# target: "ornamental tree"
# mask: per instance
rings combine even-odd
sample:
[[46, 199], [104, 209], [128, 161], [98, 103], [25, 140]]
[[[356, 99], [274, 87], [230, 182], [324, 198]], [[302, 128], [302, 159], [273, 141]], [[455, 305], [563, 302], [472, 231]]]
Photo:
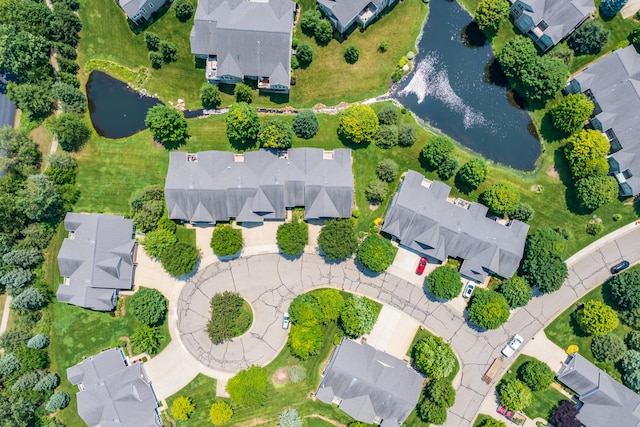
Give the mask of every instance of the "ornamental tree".
[[175, 109], [164, 105], [157, 105], [148, 110], [145, 120], [145, 125], [149, 128], [153, 135], [154, 139], [165, 145], [168, 144], [176, 144], [184, 142], [189, 136], [187, 128], [187, 122], [182, 113]]
[[365, 189], [365, 196], [367, 200], [373, 204], [378, 204], [382, 202], [387, 197], [388, 189], [388, 184], [380, 179], [378, 179], [370, 182], [368, 186]]
[[507, 409], [513, 411], [519, 411], [528, 407], [532, 401], [532, 392], [526, 384], [519, 380], [514, 378], [508, 378], [502, 380], [497, 387], [500, 398], [500, 403]]
[[508, 41], [497, 55], [497, 59], [503, 71], [508, 78], [515, 79], [519, 77], [522, 70], [528, 70], [536, 60], [538, 56], [535, 46], [530, 38], [521, 35], [517, 35]]
[[349, 44], [346, 48], [344, 52], [344, 58], [346, 62], [350, 64], [354, 64], [358, 61], [360, 53], [360, 50], [358, 46], [354, 44]]
[[567, 400], [562, 400], [556, 408], [552, 411], [551, 416], [549, 420], [554, 426], [559, 427], [582, 427], [582, 424], [576, 417], [579, 411], [574, 402]]
[[627, 335], [625, 339], [626, 345], [627, 345], [629, 349], [636, 350], [636, 351], [640, 350], [640, 331], [636, 330], [631, 330]]
[[341, 293], [336, 289], [321, 289], [312, 293], [313, 298], [315, 298], [322, 314], [321, 323], [326, 324], [337, 321], [344, 307], [345, 301]]
[[509, 2], [506, 0], [481, 0], [478, 4], [474, 17], [478, 25], [481, 30], [496, 31], [500, 28], [500, 25], [509, 17]]
[[280, 413], [279, 418], [279, 422], [278, 427], [302, 427], [302, 419], [295, 408], [286, 408]]
[[444, 407], [433, 401], [429, 399], [424, 399], [420, 405], [418, 410], [420, 418], [425, 422], [430, 424], [437, 425], [441, 425], [445, 423], [447, 418], [447, 411]]
[[493, 212], [502, 216], [514, 210], [520, 200], [520, 195], [517, 189], [512, 184], [505, 182], [498, 182], [487, 187], [481, 197], [482, 202]]
[[226, 390], [232, 400], [237, 404], [244, 407], [255, 407], [262, 406], [266, 400], [269, 384], [267, 379], [268, 375], [265, 369], [254, 365], [247, 369], [241, 371], [229, 380], [226, 386]]
[[300, 42], [297, 47], [295, 55], [299, 63], [302, 68], [306, 68], [313, 60], [313, 51], [311, 47], [308, 43], [304, 42]]
[[390, 182], [394, 181], [397, 177], [399, 172], [399, 167], [397, 163], [393, 160], [389, 158], [385, 158], [378, 164], [376, 169], [376, 173], [379, 179], [386, 182]]
[[320, 11], [316, 9], [308, 9], [301, 13], [300, 18], [300, 26], [303, 32], [308, 35], [313, 36], [318, 22], [322, 19], [322, 15]]
[[250, 104], [252, 101], [252, 88], [247, 85], [243, 83], [237, 83], [234, 88], [234, 96], [237, 103], [245, 103]]
[[37, 145], [24, 131], [7, 126], [0, 127], [0, 152], [3, 154], [0, 157], [0, 169], [14, 175], [25, 178], [38, 170], [41, 162], [41, 155]]
[[234, 144], [239, 144], [243, 146], [253, 146], [256, 141], [260, 127], [260, 122], [256, 110], [243, 101], [232, 105], [229, 110], [225, 118], [226, 131], [228, 139]]
[[617, 362], [625, 356], [627, 352], [627, 347], [623, 339], [612, 333], [607, 334], [594, 337], [591, 344], [591, 350], [595, 359], [601, 362]]
[[55, 373], [49, 373], [40, 379], [33, 387], [33, 391], [46, 391], [55, 389], [60, 384], [60, 380], [59, 376]]
[[219, 89], [217, 85], [212, 84], [208, 83], [204, 83], [201, 87], [199, 93], [200, 98], [204, 108], [210, 109], [211, 108], [217, 108], [221, 103], [221, 97]]
[[158, 328], [156, 327], [151, 327], [145, 324], [137, 326], [130, 339], [132, 347], [135, 349], [136, 353], [147, 353], [151, 355], [156, 354], [159, 348], [162, 337]]
[[562, 99], [549, 110], [554, 127], [567, 134], [571, 134], [579, 130], [583, 127], [585, 122], [589, 119], [594, 109], [594, 105], [592, 101], [587, 98], [583, 93], [578, 94], [569, 94]]
[[461, 281], [461, 277], [459, 271], [455, 268], [449, 265], [438, 266], [427, 278], [427, 288], [438, 298], [448, 300], [454, 298], [460, 294], [463, 285]]
[[51, 396], [48, 401], [45, 407], [47, 411], [53, 412], [57, 410], [66, 408], [70, 401], [70, 397], [66, 392], [62, 391], [58, 391]]
[[[571, 35], [567, 41], [567, 43], [572, 50], [578, 55], [593, 54], [598, 54], [609, 40], [610, 31], [603, 26], [601, 22], [593, 20], [589, 20], [583, 24]], [[606, 4], [606, 0], [602, 2]]]
[[145, 236], [141, 243], [142, 246], [146, 254], [155, 259], [160, 259], [164, 250], [165, 250], [177, 242], [176, 234], [168, 230], [160, 228], [158, 228], [145, 234]]
[[293, 324], [305, 327], [310, 327], [324, 322], [323, 313], [316, 298], [309, 294], [300, 294], [291, 303], [288, 310], [291, 320]]
[[619, 306], [628, 310], [640, 308], [640, 292], [637, 291], [640, 289], [640, 271], [636, 270], [631, 270], [622, 272], [612, 277], [608, 282], [608, 286], [612, 295]]
[[324, 340], [324, 336], [320, 325], [314, 325], [309, 327], [292, 324], [287, 343], [292, 354], [302, 360], [306, 360], [310, 356], [318, 354], [318, 353], [322, 346]]
[[322, 18], [317, 21], [314, 31], [314, 36], [316, 40], [319, 45], [325, 45], [332, 39], [333, 35], [333, 28], [330, 21], [326, 18]]
[[130, 301], [134, 317], [140, 322], [150, 326], [157, 326], [163, 323], [167, 313], [167, 300], [158, 289], [142, 287], [131, 297]]
[[12, 295], [19, 292], [26, 287], [31, 284], [32, 279], [33, 275], [29, 269], [19, 268], [12, 269], [0, 277], [0, 286], [8, 288], [8, 292]]
[[163, 267], [168, 273], [174, 276], [181, 276], [186, 274], [192, 272], [195, 267], [199, 257], [199, 252], [196, 247], [183, 242], [176, 242], [163, 251], [160, 260]]
[[209, 419], [213, 425], [221, 425], [225, 424], [232, 418], [233, 414], [233, 410], [231, 406], [225, 402], [221, 401], [220, 402], [216, 402], [211, 405], [209, 413]]
[[175, 14], [177, 19], [181, 22], [185, 22], [190, 19], [193, 15], [194, 9], [193, 5], [190, 0], [176, 0], [172, 7], [175, 9]]
[[278, 227], [276, 237], [279, 250], [286, 255], [294, 257], [303, 253], [305, 247], [308, 243], [308, 226], [306, 222], [296, 219], [295, 221], [282, 224]]
[[449, 179], [455, 175], [458, 169], [460, 161], [457, 157], [449, 157], [443, 161], [438, 168], [437, 171], [439, 178], [445, 181]]
[[319, 247], [324, 253], [326, 258], [330, 260], [342, 260], [351, 257], [358, 247], [358, 242], [352, 222], [350, 220], [338, 219], [334, 219], [326, 222], [322, 228], [319, 235], [318, 240]]
[[475, 292], [471, 298], [467, 310], [470, 320], [475, 324], [484, 329], [496, 329], [507, 321], [510, 313], [510, 307], [505, 297], [497, 292], [490, 290], [479, 292]]
[[150, 32], [145, 31], [144, 35], [144, 39], [146, 46], [149, 51], [157, 51], [159, 48], [160, 42], [160, 38], [156, 33]]
[[398, 127], [395, 125], [380, 125], [374, 139], [377, 146], [384, 149], [392, 148], [398, 144]]
[[611, 176], [590, 176], [579, 180], [576, 184], [576, 195], [578, 200], [582, 206], [591, 211], [616, 200], [618, 196], [618, 183], [615, 177]]
[[507, 214], [510, 219], [514, 219], [519, 220], [523, 222], [528, 222], [534, 217], [535, 211], [532, 206], [524, 202], [520, 202], [515, 206], [513, 210], [507, 213]]
[[59, 189], [50, 181], [46, 175], [40, 174], [28, 176], [24, 187], [17, 192], [16, 203], [17, 209], [23, 212], [26, 217], [35, 222], [54, 222], [63, 215], [63, 201]]
[[370, 106], [361, 104], [353, 104], [339, 114], [338, 134], [340, 137], [357, 144], [362, 143], [367, 143], [372, 141], [378, 129], [379, 124], [377, 116]]
[[171, 405], [170, 411], [172, 416], [175, 420], [183, 421], [187, 421], [189, 417], [195, 409], [195, 404], [193, 404], [192, 399], [186, 396], [178, 396]]
[[603, 0], [600, 6], [600, 11], [604, 16], [612, 17], [622, 10], [622, 9], [626, 4], [628, 0]]
[[398, 119], [398, 108], [393, 105], [386, 105], [378, 111], [377, 115], [380, 125], [397, 125]]
[[430, 379], [425, 389], [425, 398], [429, 399], [434, 402], [437, 402], [441, 406], [448, 408], [453, 406], [455, 402], [455, 391], [451, 384], [451, 381], [445, 378], [441, 378], [439, 379]]
[[299, 138], [308, 139], [314, 137], [317, 133], [319, 129], [319, 123], [317, 118], [315, 114], [312, 110], [302, 110], [295, 116], [292, 123], [292, 127], [293, 131]]
[[409, 124], [404, 123], [399, 125], [398, 132], [398, 144], [402, 147], [407, 147], [411, 146], [416, 142], [418, 134], [416, 126]]
[[178, 54], [177, 46], [173, 42], [167, 41], [161, 41], [159, 47], [159, 51], [162, 56], [164, 63], [169, 63], [177, 61], [178, 57], [177, 52]]
[[546, 363], [533, 359], [535, 360], [529, 360], [519, 367], [518, 372], [518, 378], [522, 381], [533, 391], [540, 391], [546, 389], [552, 383], [555, 376], [554, 372], [551, 369]]
[[576, 320], [581, 329], [588, 335], [604, 335], [614, 330], [619, 324], [618, 316], [614, 309], [600, 301], [591, 300], [585, 303], [583, 308], [576, 313]]
[[282, 120], [272, 119], [274, 120], [268, 120], [262, 125], [258, 135], [258, 142], [261, 148], [287, 149], [292, 146], [292, 141], [293, 133], [290, 125]]
[[375, 273], [380, 273], [387, 269], [394, 260], [397, 250], [391, 243], [390, 241], [378, 235], [369, 235], [360, 246], [357, 251], [357, 259], [361, 265]]
[[578, 180], [590, 176], [604, 176], [608, 174], [609, 166], [606, 157], [610, 148], [610, 144], [606, 137], [600, 132], [595, 130], [582, 130], [568, 138], [564, 149], [565, 155], [569, 164], [574, 180]]
[[77, 161], [66, 152], [62, 151], [50, 154], [47, 158], [47, 167], [44, 173], [55, 185], [75, 184], [77, 171]]
[[216, 226], [212, 234], [210, 245], [216, 255], [220, 257], [228, 256], [236, 254], [243, 248], [242, 229], [234, 228], [230, 225], [219, 225], [221, 226]]
[[523, 277], [517, 276], [514, 275], [499, 286], [498, 292], [504, 296], [511, 308], [521, 307], [525, 306], [531, 299], [533, 295], [533, 292], [531, 287]]
[[415, 368], [432, 379], [439, 379], [448, 377], [452, 373], [456, 366], [457, 360], [449, 344], [445, 342], [442, 338], [434, 336], [428, 336], [415, 344], [412, 350]]
[[457, 173], [457, 179], [459, 179], [461, 183], [474, 189], [476, 188], [486, 180], [488, 173], [488, 168], [485, 161], [481, 158], [475, 157], [466, 162]]
[[25, 248], [23, 249], [14, 249], [6, 253], [2, 257], [2, 261], [6, 264], [29, 270], [39, 264], [44, 260], [40, 250], [33, 248]]
[[436, 135], [429, 140], [422, 151], [422, 155], [431, 169], [437, 169], [451, 154], [455, 147], [452, 139], [446, 136], [440, 135]]
[[346, 299], [343, 310], [340, 316], [340, 324], [346, 335], [350, 337], [358, 337], [370, 333], [375, 323], [377, 315], [374, 312], [373, 306], [370, 300], [364, 297], [354, 297], [356, 296]]
[[566, 239], [556, 231], [548, 227], [542, 227], [528, 237], [524, 259], [521, 267], [527, 281], [532, 287], [536, 287], [541, 291], [546, 293], [555, 291], [559, 289], [564, 281], [568, 276], [568, 270], [563, 258], [566, 246]]
[[243, 311], [244, 300], [238, 293], [227, 291], [215, 294], [211, 299], [210, 304], [210, 318], [207, 324], [207, 332], [209, 337], [213, 344], [220, 344], [232, 338], [240, 335], [247, 330], [251, 320], [247, 313]]

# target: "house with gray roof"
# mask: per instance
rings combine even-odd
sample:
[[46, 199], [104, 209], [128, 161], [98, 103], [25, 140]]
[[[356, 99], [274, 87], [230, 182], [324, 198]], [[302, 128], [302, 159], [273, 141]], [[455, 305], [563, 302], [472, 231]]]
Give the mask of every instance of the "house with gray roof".
[[355, 25], [359, 25], [365, 28], [370, 23], [388, 6], [396, 2], [396, 0], [318, 0], [318, 4], [320, 8], [325, 15], [331, 22], [334, 27], [340, 34], [344, 34], [352, 29]]
[[67, 379], [74, 385], [78, 385], [80, 391], [76, 394], [78, 414], [89, 427], [160, 427], [164, 425], [158, 409], [158, 402], [150, 379], [142, 362], [130, 364], [120, 348], [113, 348], [103, 351], [97, 355], [85, 358], [78, 364], [67, 369]]
[[165, 184], [165, 196], [169, 218], [197, 223], [215, 224], [220, 221], [228, 221], [232, 218], [239, 222], [261, 223], [265, 220], [285, 220], [286, 210], [295, 207], [305, 207], [305, 219], [336, 218], [347, 218], [351, 216], [354, 194], [351, 153], [350, 149], [338, 149], [331, 151], [313, 148], [297, 148], [286, 151], [267, 150], [263, 149], [242, 154], [218, 151], [209, 151], [192, 154], [181, 152], [171, 152]]
[[640, 56], [632, 45], [625, 48], [616, 50], [588, 66], [573, 78], [566, 87], [567, 93], [583, 93], [593, 101], [595, 107], [588, 126], [603, 133], [611, 143], [611, 149], [608, 158], [610, 172], [618, 180], [621, 196], [634, 196], [640, 193], [640, 129]]
[[403, 423], [417, 404], [425, 378], [401, 360], [377, 349], [366, 343], [362, 344], [344, 338], [334, 351], [324, 372], [323, 378], [316, 393], [318, 400], [328, 404], [337, 404], [340, 409], [356, 420], [370, 424], [379, 424], [383, 427], [397, 427]]
[[290, 67], [293, 20], [296, 4], [290, 0], [199, 0], [190, 37], [191, 51], [195, 56], [206, 60], [206, 79], [213, 84], [223, 83], [236, 84], [248, 79], [257, 81], [258, 90], [287, 93], [290, 87]]
[[586, 427], [601, 427], [613, 423], [618, 427], [640, 427], [640, 396], [614, 379], [578, 353], [574, 353], [568, 357], [567, 361], [562, 366], [557, 375], [558, 380], [571, 389], [577, 394], [582, 405], [576, 418]]
[[512, 2], [510, 9], [510, 16], [515, 26], [524, 34], [529, 36], [541, 51], [545, 52], [566, 38], [590, 16], [595, 12], [594, 0], [517, 0]]
[[153, 13], [158, 11], [167, 1], [165, 0], [117, 0], [119, 4], [129, 19], [137, 25], [141, 25], [148, 21]]
[[473, 280], [482, 282], [489, 275], [496, 274], [505, 278], [511, 277], [516, 271], [522, 258], [529, 225], [517, 220], [511, 220], [505, 223], [487, 217], [488, 208], [482, 204], [449, 198], [451, 187], [441, 182], [428, 180], [418, 172], [409, 170], [391, 202], [385, 217], [382, 231], [394, 236], [403, 245], [429, 258], [444, 262], [450, 257], [463, 259], [460, 269], [461, 274]]
[[58, 255], [59, 271], [64, 280], [57, 290], [57, 297], [59, 301], [98, 311], [110, 311], [115, 308], [119, 291], [132, 289], [137, 245], [135, 238], [135, 233], [132, 221], [121, 216], [98, 214], [83, 214], [68, 212], [64, 221], [65, 229], [69, 231], [69, 236], [65, 238]]

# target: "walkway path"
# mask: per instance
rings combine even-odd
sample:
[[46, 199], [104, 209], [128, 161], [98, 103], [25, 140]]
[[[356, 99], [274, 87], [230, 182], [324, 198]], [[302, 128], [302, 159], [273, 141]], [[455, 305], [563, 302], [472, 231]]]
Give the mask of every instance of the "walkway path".
[[0, 335], [2, 335], [6, 330], [8, 325], [10, 310], [10, 306], [12, 301], [12, 297], [11, 296], [7, 294], [5, 301], [4, 306], [2, 313], [2, 318], [0, 322]]

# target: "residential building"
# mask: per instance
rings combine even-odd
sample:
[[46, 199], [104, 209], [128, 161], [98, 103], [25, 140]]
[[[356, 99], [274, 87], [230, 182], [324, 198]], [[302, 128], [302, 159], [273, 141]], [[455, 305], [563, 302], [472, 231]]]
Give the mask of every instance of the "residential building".
[[85, 358], [78, 364], [67, 369], [67, 379], [74, 385], [78, 385], [80, 391], [76, 394], [78, 414], [89, 427], [111, 426], [130, 427], [160, 427], [164, 425], [158, 409], [158, 400], [156, 396], [150, 379], [142, 362], [129, 364], [121, 348], [111, 348], [91, 357]]
[[98, 214], [81, 214], [68, 212], [63, 223], [70, 236], [65, 238], [58, 255], [59, 272], [64, 278], [64, 282], [57, 288], [57, 297], [59, 301], [98, 311], [109, 311], [115, 308], [119, 290], [130, 290], [133, 285], [137, 244], [132, 221], [121, 216]]
[[328, 404], [337, 404], [340, 409], [356, 420], [370, 424], [378, 424], [384, 427], [398, 427], [403, 423], [417, 404], [424, 381], [423, 377], [400, 359], [378, 350], [366, 343], [362, 344], [344, 338], [334, 351], [325, 369], [323, 378], [316, 393], [317, 399]]
[[578, 420], [586, 427], [601, 427], [613, 423], [618, 427], [640, 427], [640, 396], [636, 393], [618, 382], [606, 373], [576, 352], [568, 357], [567, 361], [562, 366], [557, 375], [557, 379], [576, 393], [582, 405], [577, 416]]
[[594, 102], [595, 109], [591, 117], [589, 127], [601, 131], [611, 143], [611, 149], [608, 159], [611, 173], [615, 176], [619, 184], [621, 196], [634, 196], [640, 193], [640, 129], [640, 56], [632, 45], [625, 48], [614, 51], [584, 69], [571, 80], [566, 88], [567, 93], [583, 93]]
[[257, 81], [258, 89], [267, 91], [288, 93], [290, 86], [290, 71], [293, 18], [295, 11], [295, 3], [290, 0], [199, 0], [190, 37], [192, 54], [199, 58], [206, 59], [206, 77], [211, 84], [223, 83], [236, 84], [248, 79]]
[[541, 51], [545, 52], [566, 38], [590, 16], [595, 12], [594, 0], [517, 0], [512, 2], [510, 9], [510, 16], [515, 26], [524, 34], [529, 36]]
[[16, 112], [16, 105], [9, 100], [6, 93], [3, 89], [5, 86], [2, 81], [2, 77], [0, 74], [0, 128], [6, 126], [14, 127]]
[[318, 0], [318, 4], [325, 15], [331, 22], [334, 27], [340, 34], [344, 34], [350, 31], [354, 25], [359, 25], [365, 28], [371, 22], [388, 6], [394, 3], [397, 0]]
[[529, 225], [517, 220], [504, 221], [487, 217], [488, 208], [481, 204], [460, 199], [449, 198], [451, 187], [441, 182], [428, 180], [417, 172], [409, 170], [391, 202], [384, 221], [382, 231], [394, 236], [401, 244], [433, 260], [444, 263], [450, 257], [463, 259], [459, 272], [467, 278], [482, 282], [489, 275], [496, 274], [507, 279], [515, 273], [521, 261]]
[[119, 4], [129, 19], [137, 25], [141, 25], [148, 21], [153, 13], [159, 10], [168, 0], [117, 0]]
[[347, 218], [351, 216], [354, 193], [351, 152], [348, 148], [329, 151], [312, 148], [298, 148], [286, 151], [262, 150], [237, 154], [219, 151], [209, 151], [192, 154], [172, 151], [165, 183], [165, 196], [169, 218], [191, 222], [214, 224], [219, 221], [260, 222], [267, 220], [285, 220], [287, 208], [305, 207], [305, 219], [336, 218]]

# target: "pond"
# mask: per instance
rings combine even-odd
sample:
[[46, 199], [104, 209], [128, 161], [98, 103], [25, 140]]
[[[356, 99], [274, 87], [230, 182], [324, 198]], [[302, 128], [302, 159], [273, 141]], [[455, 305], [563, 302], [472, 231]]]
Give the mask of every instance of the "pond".
[[157, 99], [142, 95], [128, 87], [125, 83], [99, 71], [93, 71], [90, 75], [86, 86], [90, 115], [93, 126], [99, 135], [108, 138], [116, 139], [130, 136], [146, 128], [144, 121], [148, 110], [155, 105], [163, 104]]
[[512, 91], [508, 90], [506, 80], [495, 60], [491, 47], [470, 16], [457, 2], [445, 0], [431, 0], [428, 20], [425, 25], [414, 69], [392, 92], [393, 97], [427, 123], [439, 129], [467, 147], [494, 161], [525, 171], [534, 169], [541, 147], [534, 127], [527, 112], [520, 108]]

